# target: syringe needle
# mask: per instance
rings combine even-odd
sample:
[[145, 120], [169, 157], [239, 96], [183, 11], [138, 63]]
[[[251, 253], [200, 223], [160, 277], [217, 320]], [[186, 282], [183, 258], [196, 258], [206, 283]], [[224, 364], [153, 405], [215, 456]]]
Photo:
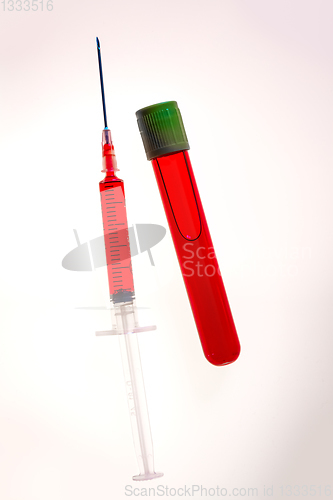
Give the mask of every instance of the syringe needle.
[[106, 110], [105, 101], [104, 85], [103, 78], [102, 64], [101, 57], [101, 52], [100, 43], [98, 37], [96, 37], [97, 48], [99, 67], [100, 78], [101, 88], [102, 100], [105, 129], [108, 129], [107, 122]]

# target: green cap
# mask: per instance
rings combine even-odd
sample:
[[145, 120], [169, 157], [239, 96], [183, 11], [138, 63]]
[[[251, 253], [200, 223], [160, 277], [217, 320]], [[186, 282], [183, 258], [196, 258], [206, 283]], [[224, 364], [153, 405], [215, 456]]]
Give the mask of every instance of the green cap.
[[148, 161], [149, 160], [171, 153], [190, 149], [179, 108], [176, 101], [167, 101], [140, 109], [136, 113], [137, 120]]

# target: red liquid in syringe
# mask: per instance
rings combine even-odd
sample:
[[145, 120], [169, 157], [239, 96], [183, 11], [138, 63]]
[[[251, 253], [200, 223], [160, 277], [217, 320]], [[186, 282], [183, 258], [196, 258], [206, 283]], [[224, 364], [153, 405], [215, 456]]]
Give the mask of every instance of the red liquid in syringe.
[[131, 258], [124, 189], [124, 182], [115, 175], [116, 165], [113, 146], [109, 144], [103, 144], [103, 150], [104, 170], [107, 176], [99, 183], [100, 189], [106, 257], [110, 296], [111, 302], [128, 302], [134, 299], [134, 285]]

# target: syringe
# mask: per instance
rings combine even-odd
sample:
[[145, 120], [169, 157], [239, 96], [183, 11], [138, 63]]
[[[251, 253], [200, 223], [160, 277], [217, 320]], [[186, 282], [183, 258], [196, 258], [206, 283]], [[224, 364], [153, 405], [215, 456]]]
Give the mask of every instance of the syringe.
[[104, 179], [99, 184], [100, 190], [107, 266], [111, 306], [112, 330], [96, 332], [96, 335], [119, 335], [120, 346], [134, 443], [140, 474], [133, 476], [133, 480], [143, 480], [161, 477], [164, 473], [155, 473], [154, 468], [153, 447], [141, 363], [138, 342], [136, 333], [141, 331], [154, 330], [156, 326], [139, 327], [137, 317], [128, 228], [124, 190], [124, 182], [115, 175], [118, 169], [110, 131], [107, 125], [107, 121], [100, 44], [96, 37], [105, 128], [102, 133], [102, 150]]

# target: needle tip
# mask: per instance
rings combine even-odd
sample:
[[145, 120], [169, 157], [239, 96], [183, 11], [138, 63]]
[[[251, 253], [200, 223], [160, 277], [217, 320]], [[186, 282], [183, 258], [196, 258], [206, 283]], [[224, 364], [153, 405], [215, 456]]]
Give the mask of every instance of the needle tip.
[[99, 66], [100, 79], [101, 87], [102, 98], [103, 110], [105, 129], [106, 130], [108, 130], [107, 123], [106, 111], [105, 106], [105, 100], [104, 87], [103, 78], [102, 65], [101, 56], [100, 43], [98, 37], [96, 37], [97, 49], [98, 58]]

